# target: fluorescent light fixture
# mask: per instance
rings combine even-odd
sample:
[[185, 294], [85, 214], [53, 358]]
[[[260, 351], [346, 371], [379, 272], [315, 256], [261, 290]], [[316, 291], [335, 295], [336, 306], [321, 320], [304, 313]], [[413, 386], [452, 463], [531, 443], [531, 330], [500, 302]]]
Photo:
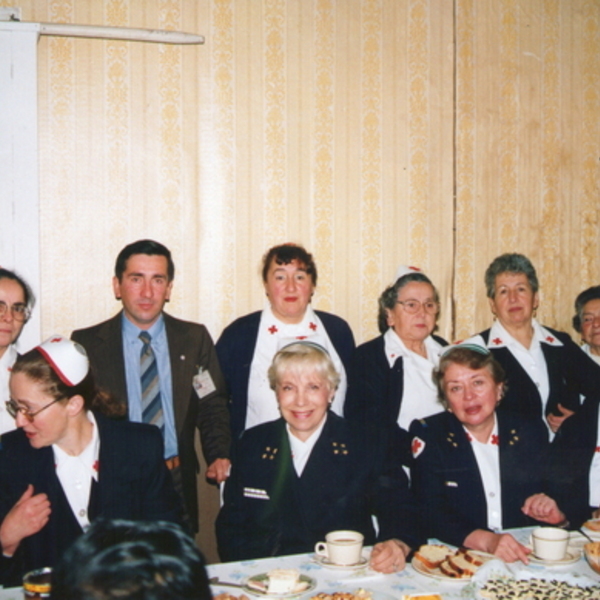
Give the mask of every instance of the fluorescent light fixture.
[[38, 27], [40, 35], [105, 39], [173, 44], [203, 44], [205, 40], [203, 36], [195, 34], [177, 31], [136, 28], [107, 26], [84, 25], [67, 23], [46, 23], [24, 22], [20, 21], [21, 8], [0, 7], [0, 21], [9, 23], [13, 30], [18, 30], [20, 25], [29, 29], [32, 25]]

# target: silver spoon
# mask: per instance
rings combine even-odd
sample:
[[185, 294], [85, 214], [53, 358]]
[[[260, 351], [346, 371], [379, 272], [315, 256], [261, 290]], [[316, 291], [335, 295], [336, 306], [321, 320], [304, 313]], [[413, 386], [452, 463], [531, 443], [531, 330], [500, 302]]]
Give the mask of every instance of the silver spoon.
[[240, 584], [230, 582], [226, 582], [220, 581], [218, 576], [214, 576], [216, 577], [212, 577], [208, 580], [210, 585], [221, 586], [234, 587], [239, 588], [243, 588], [244, 586]]
[[591, 538], [588, 534], [584, 532], [582, 528], [579, 528], [578, 531], [591, 542], [595, 542], [595, 540]]

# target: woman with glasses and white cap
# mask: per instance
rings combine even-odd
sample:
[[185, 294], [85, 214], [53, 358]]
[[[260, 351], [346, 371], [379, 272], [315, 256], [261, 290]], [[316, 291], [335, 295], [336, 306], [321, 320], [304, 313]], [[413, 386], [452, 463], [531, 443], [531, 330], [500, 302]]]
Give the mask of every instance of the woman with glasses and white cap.
[[349, 384], [344, 412], [346, 418], [363, 423], [373, 423], [399, 430], [402, 443], [402, 462], [407, 466], [410, 462], [410, 441], [407, 428], [413, 420], [434, 414], [444, 410], [437, 398], [437, 391], [432, 379], [432, 372], [438, 363], [440, 353], [447, 342], [434, 334], [440, 309], [438, 292], [429, 278], [417, 268], [401, 266], [397, 271], [395, 283], [384, 290], [379, 299], [378, 324], [382, 335], [357, 347], [349, 373]]
[[144, 520], [161, 519], [180, 523], [181, 507], [163, 457], [163, 444], [160, 431], [152, 426], [106, 418], [120, 414], [119, 405], [96, 388], [85, 351], [81, 346], [61, 336], [53, 336], [16, 360], [10, 378], [11, 397], [6, 406], [16, 420], [18, 430], [2, 436], [0, 451], [0, 541], [2, 548], [0, 563], [0, 583], [6, 586], [18, 583], [24, 573], [32, 569], [51, 567], [73, 541], [98, 517]]
[[8, 431], [15, 429], [16, 425], [13, 417], [6, 412], [5, 404], [9, 397], [9, 390], [8, 383], [11, 369], [18, 355], [16, 344], [17, 340], [30, 316], [35, 300], [34, 296], [28, 284], [16, 273], [4, 268], [0, 268], [0, 435]]
[[[223, 506], [217, 520], [217, 537], [220, 556], [225, 561], [310, 552], [329, 531], [351, 530], [363, 533], [365, 544], [375, 544], [370, 560], [371, 567], [384, 573], [401, 570], [411, 549], [417, 546], [420, 540], [416, 526], [417, 512], [409, 490], [406, 475], [394, 455], [377, 431], [350, 423], [329, 410], [340, 378], [327, 351], [315, 343], [303, 340], [284, 347], [274, 356], [268, 375], [276, 396], [281, 418], [246, 430], [236, 444], [231, 475], [225, 485]], [[379, 531], [376, 536], [371, 515], [378, 518]]]
[[506, 562], [520, 560], [526, 563], [531, 550], [501, 530], [544, 523], [556, 526], [568, 526], [565, 516], [552, 498], [542, 492], [547, 489], [544, 476], [549, 442], [541, 420], [495, 410], [506, 392], [504, 370], [487, 348], [472, 344], [458, 344], [444, 351], [434, 375], [440, 398], [446, 408], [444, 412], [413, 422], [410, 428], [414, 461], [411, 467], [411, 482], [420, 511], [424, 535], [455, 545], [494, 554]]

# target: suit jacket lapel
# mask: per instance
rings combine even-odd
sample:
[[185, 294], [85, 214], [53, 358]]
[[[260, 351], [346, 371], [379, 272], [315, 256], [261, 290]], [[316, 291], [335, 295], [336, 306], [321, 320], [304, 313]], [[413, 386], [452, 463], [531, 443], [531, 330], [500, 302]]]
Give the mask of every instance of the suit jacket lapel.
[[549, 395], [545, 413], [548, 414], [554, 410], [559, 402], [566, 406], [571, 405], [571, 397], [567, 396], [571, 391], [563, 380], [565, 353], [564, 346], [553, 346], [547, 343], [540, 344], [546, 362], [549, 381]]
[[113, 318], [106, 322], [104, 326], [98, 331], [98, 336], [102, 341], [104, 347], [99, 349], [96, 353], [98, 364], [98, 371], [102, 373], [107, 388], [113, 390], [113, 393], [120, 399], [125, 402], [127, 398], [127, 387], [126, 382], [121, 323], [122, 315], [122, 310]]
[[477, 461], [470, 442], [462, 425], [454, 415], [446, 412], [450, 425], [447, 439], [450, 464], [456, 469], [456, 478], [460, 480], [456, 482], [465, 493], [464, 500], [465, 504], [471, 506], [470, 511], [474, 516], [476, 522], [487, 522], [487, 504], [485, 500], [485, 492]]
[[192, 392], [192, 381], [200, 366], [195, 364], [196, 357], [193, 351], [194, 346], [192, 341], [188, 341], [186, 331], [176, 319], [163, 312], [169, 349], [172, 383], [172, 396], [176, 428], [178, 437], [182, 432], [188, 406], [189, 397]]
[[[507, 374], [507, 381], [509, 390], [520, 390], [516, 393], [520, 401], [526, 401], [536, 408], [530, 414], [542, 414], [542, 407], [541, 398], [537, 387], [529, 375], [528, 375], [519, 362], [508, 348], [502, 347], [494, 351], [502, 355], [501, 363], [506, 365], [505, 370]], [[545, 343], [541, 346], [547, 346]]]

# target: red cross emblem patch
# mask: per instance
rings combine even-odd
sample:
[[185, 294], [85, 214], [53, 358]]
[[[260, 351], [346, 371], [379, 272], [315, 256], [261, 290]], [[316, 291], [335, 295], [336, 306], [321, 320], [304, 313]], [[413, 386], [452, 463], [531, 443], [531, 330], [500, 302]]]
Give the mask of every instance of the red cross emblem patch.
[[413, 458], [416, 458], [422, 453], [425, 448], [425, 442], [419, 438], [415, 437], [412, 442], [411, 447]]

